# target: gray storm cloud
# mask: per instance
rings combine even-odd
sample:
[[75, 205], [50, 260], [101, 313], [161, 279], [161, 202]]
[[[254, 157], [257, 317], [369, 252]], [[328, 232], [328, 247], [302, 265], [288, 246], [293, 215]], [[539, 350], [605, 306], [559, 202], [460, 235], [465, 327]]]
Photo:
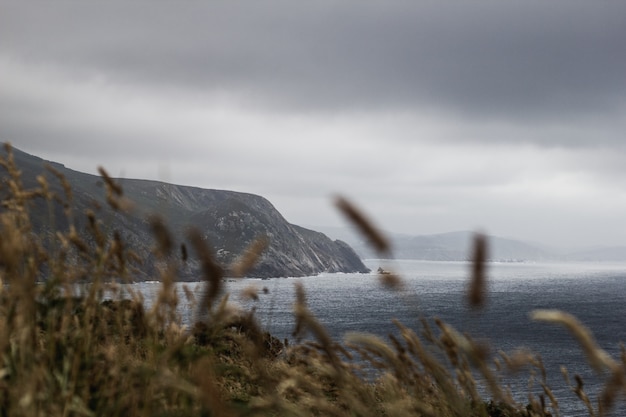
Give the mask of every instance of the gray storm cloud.
[[19, 59], [71, 68], [84, 76], [101, 75], [122, 83], [150, 84], [152, 88], [188, 89], [200, 94], [227, 91], [257, 105], [311, 111], [429, 107], [487, 119], [546, 121], [556, 117], [565, 120], [624, 112], [626, 57], [622, 50], [626, 32], [626, 4], [620, 2], [596, 4], [554, 2], [548, 5], [536, 2], [514, 3], [440, 3], [268, 2], [245, 4], [213, 3], [199, 6], [114, 2], [66, 6], [23, 4], [11, 7], [0, 18], [0, 50]]
[[390, 230], [429, 233], [484, 226], [489, 232], [553, 242], [625, 242], [626, 168], [626, 55], [622, 50], [626, 32], [626, 2], [572, 2], [559, 0], [551, 2], [300, 2], [287, 1], [184, 3], [137, 2], [65, 3], [0, 2], [0, 136], [22, 149], [90, 173], [103, 164], [115, 175], [168, 180], [184, 184], [253, 192], [267, 196], [292, 221], [309, 225], [337, 223], [328, 196], [342, 191], [362, 203]]

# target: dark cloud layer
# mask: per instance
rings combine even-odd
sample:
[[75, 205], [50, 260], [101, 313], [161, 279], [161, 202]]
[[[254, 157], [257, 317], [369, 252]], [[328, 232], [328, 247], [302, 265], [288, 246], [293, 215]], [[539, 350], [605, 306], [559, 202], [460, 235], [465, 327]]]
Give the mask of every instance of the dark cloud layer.
[[626, 56], [623, 52], [623, 41], [626, 37], [626, 2], [567, 2], [422, 2], [297, 2], [213, 3], [206, 5], [179, 3], [174, 11], [169, 3], [88, 3], [63, 7], [58, 3], [9, 6], [0, 18], [0, 49], [20, 59], [71, 67], [85, 76], [97, 74], [123, 82], [189, 89], [201, 94], [227, 91], [254, 105], [317, 111], [339, 111], [349, 109], [397, 109], [425, 107], [460, 113], [472, 117], [543, 121], [555, 117], [566, 119], [623, 112], [626, 89]]
[[11, 140], [18, 148], [90, 173], [102, 164], [117, 176], [159, 179], [209, 188], [224, 188], [261, 194], [270, 199], [291, 221], [303, 224], [337, 224], [339, 216], [332, 209], [328, 195], [344, 192], [365, 206], [387, 228], [400, 232], [431, 233], [484, 226], [488, 232], [563, 244], [626, 242], [626, 140], [626, 52], [626, 2], [540, 1], [417, 2], [332, 1], [178, 2], [0, 2], [0, 141]]

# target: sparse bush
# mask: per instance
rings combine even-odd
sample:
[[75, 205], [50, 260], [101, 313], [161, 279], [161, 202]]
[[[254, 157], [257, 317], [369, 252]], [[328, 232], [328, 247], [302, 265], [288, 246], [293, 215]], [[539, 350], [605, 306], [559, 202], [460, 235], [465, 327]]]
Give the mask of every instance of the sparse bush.
[[[59, 174], [64, 195], [54, 193], [43, 175], [34, 189], [24, 189], [8, 146], [7, 157], [0, 160], [5, 172], [1, 186], [0, 241], [0, 416], [310, 416], [442, 416], [510, 417], [559, 415], [558, 405], [543, 377], [544, 396], [529, 398], [529, 405], [516, 404], [503, 386], [484, 346], [439, 320], [434, 329], [424, 320], [420, 334], [396, 322], [400, 337], [390, 336], [388, 342], [372, 335], [349, 334], [342, 343], [332, 339], [308, 309], [303, 288], [298, 287], [295, 307], [296, 333], [309, 332], [314, 339], [287, 345], [260, 329], [252, 312], [235, 310], [221, 290], [222, 270], [203, 238], [192, 230], [188, 240], [202, 262], [206, 287], [196, 305], [199, 320], [186, 329], [176, 311], [179, 300], [175, 289], [177, 262], [167, 227], [156, 217], [149, 219], [155, 237], [154, 256], [160, 259], [154, 278], [163, 284], [153, 307], [145, 312], [141, 294], [122, 292], [120, 285], [130, 280], [133, 268], [141, 268], [138, 258], [122, 241], [120, 232], [105, 230], [97, 212], [73, 213], [71, 187]], [[588, 406], [590, 415], [603, 415], [625, 389], [624, 358], [615, 361], [594, 345], [589, 332], [572, 318], [540, 311], [537, 318], [565, 323], [579, 338], [593, 365], [609, 369], [610, 377], [596, 407], [584, 392], [579, 377], [573, 389]], [[66, 214], [65, 226], [46, 235], [34, 233], [28, 207], [45, 202], [53, 212], [60, 204]], [[386, 240], [344, 199], [338, 204], [382, 252], [389, 251]], [[478, 308], [482, 304], [484, 239], [479, 239], [470, 297]], [[514, 371], [526, 365], [542, 370], [541, 360], [528, 352], [518, 352], [500, 359], [501, 369]], [[120, 186], [101, 169], [109, 203], [116, 211], [129, 209]], [[402, 278], [385, 270], [380, 285], [392, 291], [402, 286]], [[243, 276], [262, 246], [257, 244], [246, 258], [232, 268]], [[481, 397], [478, 379], [483, 380], [491, 398]], [[375, 380], [364, 368], [377, 370]], [[77, 224], [87, 225], [79, 231]]]

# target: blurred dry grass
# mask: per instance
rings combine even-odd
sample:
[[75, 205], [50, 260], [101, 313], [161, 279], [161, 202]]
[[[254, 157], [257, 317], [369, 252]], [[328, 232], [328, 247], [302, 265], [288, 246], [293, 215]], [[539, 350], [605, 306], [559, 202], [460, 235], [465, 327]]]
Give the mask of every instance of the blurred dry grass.
[[[8, 147], [8, 157], [0, 159], [3, 172], [0, 223], [0, 416], [327, 416], [537, 416], [560, 415], [558, 403], [546, 381], [540, 358], [528, 352], [501, 353], [498, 361], [492, 363], [487, 348], [439, 320], [433, 329], [425, 320], [419, 333], [396, 322], [399, 337], [390, 336], [388, 341], [368, 334], [347, 334], [344, 341], [333, 340], [307, 307], [305, 289], [298, 287], [295, 303], [296, 335], [308, 332], [314, 338], [286, 346], [258, 327], [253, 312], [233, 309], [222, 289], [223, 268], [214, 262], [212, 249], [199, 233], [190, 231], [188, 240], [202, 262], [206, 289], [199, 302], [187, 288], [185, 294], [201, 313], [193, 325], [185, 329], [176, 311], [180, 299], [174, 287], [178, 262], [167, 226], [156, 216], [149, 221], [154, 234], [154, 252], [161, 260], [155, 279], [163, 283], [155, 305], [145, 312], [140, 293], [124, 297], [119, 284], [131, 280], [131, 267], [140, 261], [124, 243], [119, 232], [105, 233], [96, 212], [72, 213], [72, 189], [62, 176], [52, 171], [63, 186], [64, 195], [53, 194], [45, 177], [38, 178], [38, 188], [25, 191]], [[579, 339], [594, 368], [608, 373], [605, 389], [596, 401], [588, 397], [579, 376], [571, 386], [593, 416], [603, 416], [625, 392], [625, 352], [620, 359], [611, 358], [594, 343], [591, 333], [572, 317], [559, 312], [536, 312], [534, 318], [566, 325]], [[70, 226], [45, 237], [34, 234], [29, 216], [29, 205], [36, 199], [63, 206]], [[530, 396], [526, 405], [517, 404], [500, 380], [501, 373], [537, 370], [544, 395]], [[473, 277], [467, 297], [476, 308], [484, 304], [486, 241], [483, 236], [476, 239]], [[341, 198], [337, 204], [381, 253], [391, 251], [387, 241], [355, 206]], [[118, 210], [132, 210], [119, 185], [101, 168], [109, 205]], [[258, 240], [231, 270], [242, 277], [268, 242]], [[403, 284], [399, 275], [381, 273], [381, 287], [394, 290]], [[75, 216], [87, 216], [87, 230], [79, 230], [73, 225]], [[490, 398], [482, 398], [478, 380], [484, 381]], [[364, 368], [376, 368], [378, 377], [373, 381]], [[245, 296], [255, 298], [255, 290], [247, 288]], [[187, 258], [187, 247], [180, 247], [183, 261]], [[88, 279], [89, 285], [75, 285]]]

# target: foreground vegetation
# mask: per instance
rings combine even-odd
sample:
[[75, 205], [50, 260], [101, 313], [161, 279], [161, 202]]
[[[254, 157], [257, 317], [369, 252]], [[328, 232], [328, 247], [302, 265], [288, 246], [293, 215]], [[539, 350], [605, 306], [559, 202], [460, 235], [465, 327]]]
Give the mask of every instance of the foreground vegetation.
[[[558, 402], [547, 385], [540, 358], [524, 350], [501, 356], [493, 363], [487, 348], [438, 320], [434, 329], [426, 321], [418, 333], [396, 322], [399, 336], [385, 341], [372, 335], [350, 334], [342, 341], [333, 340], [308, 310], [303, 287], [296, 287], [294, 336], [309, 335], [292, 345], [277, 340], [258, 327], [253, 311], [240, 311], [231, 306], [222, 290], [222, 267], [214, 262], [212, 249], [196, 231], [188, 232], [189, 248], [175, 247], [166, 226], [156, 216], [148, 220], [154, 234], [154, 252], [159, 260], [155, 278], [163, 282], [157, 300], [149, 311], [144, 310], [142, 296], [121, 289], [141, 264], [116, 231], [108, 231], [96, 212], [72, 213], [72, 188], [50, 168], [51, 176], [63, 186], [63, 196], [53, 192], [45, 176], [38, 177], [38, 188], [25, 190], [8, 148], [8, 156], [0, 159], [4, 172], [1, 186], [0, 243], [0, 416], [8, 416], [398, 416], [535, 416], [560, 415]], [[626, 353], [617, 361], [596, 346], [589, 332], [572, 317], [560, 312], [536, 311], [535, 318], [564, 324], [577, 336], [593, 367], [609, 376], [599, 399], [589, 400], [579, 377], [574, 378], [573, 389], [592, 415], [605, 415], [625, 389]], [[202, 262], [206, 287], [198, 300], [190, 290], [184, 291], [197, 310], [197, 322], [184, 328], [176, 311], [179, 301], [175, 286], [178, 269], [191, 250]], [[526, 371], [543, 390], [543, 395], [529, 396], [527, 404], [517, 404], [500, 381], [500, 373]], [[51, 214], [60, 203], [70, 226], [35, 235], [29, 213], [30, 204], [48, 203]], [[483, 304], [485, 241], [478, 236], [475, 246], [474, 265], [467, 301], [476, 309]], [[337, 205], [382, 254], [389, 250], [385, 240], [353, 206], [341, 199]], [[121, 188], [101, 169], [109, 205], [122, 212], [129, 209]], [[230, 269], [243, 277], [267, 243], [259, 239]], [[401, 278], [387, 272], [380, 275], [381, 290], [393, 291], [403, 285]], [[244, 294], [255, 300], [257, 289], [249, 288]], [[483, 399], [478, 380], [490, 395]]]

